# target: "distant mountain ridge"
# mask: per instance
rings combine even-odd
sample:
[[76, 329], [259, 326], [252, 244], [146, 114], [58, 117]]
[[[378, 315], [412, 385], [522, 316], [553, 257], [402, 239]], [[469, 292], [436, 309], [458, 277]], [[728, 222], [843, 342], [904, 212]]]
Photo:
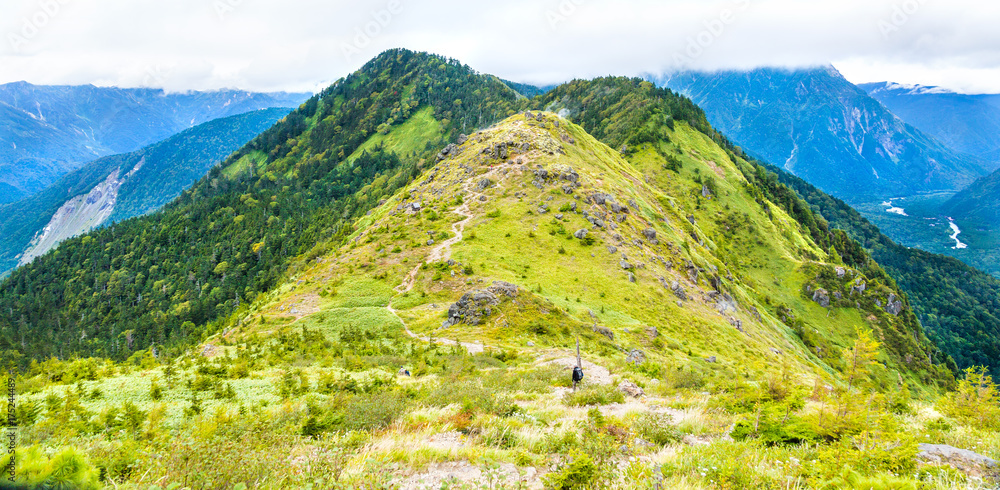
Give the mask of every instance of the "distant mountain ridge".
[[890, 82], [878, 82], [858, 85], [864, 90], [909, 124], [933, 136], [944, 144], [956, 150], [982, 158], [991, 164], [990, 170], [1000, 167], [1000, 95], [972, 95], [960, 94], [942, 87], [918, 85], [907, 85]]
[[211, 120], [271, 107], [298, 107], [310, 94], [278, 93], [256, 93], [237, 90], [223, 90], [207, 92], [167, 93], [158, 89], [98, 87], [92, 85], [76, 86], [41, 86], [21, 81], [0, 85], [0, 203], [13, 202], [40, 191], [64, 175], [99, 157], [130, 152], [169, 137], [183, 130]]
[[171, 201], [204, 175], [211, 167], [286, 116], [292, 108], [271, 108], [214, 120], [184, 131], [165, 140], [134, 152], [100, 158], [65, 176], [47, 189], [24, 200], [0, 206], [0, 276], [19, 265], [23, 265], [54, 248], [62, 241], [108, 223], [113, 223], [154, 211]]
[[958, 191], [989, 172], [991, 166], [978, 158], [956, 152], [896, 117], [879, 102], [848, 81], [831, 66], [809, 69], [793, 70], [763, 68], [746, 71], [723, 71], [714, 73], [686, 72], [664, 76], [658, 82], [691, 97], [697, 104], [705, 109], [713, 125], [749, 151], [801, 177], [825, 191], [854, 204], [890, 197], [925, 193]]

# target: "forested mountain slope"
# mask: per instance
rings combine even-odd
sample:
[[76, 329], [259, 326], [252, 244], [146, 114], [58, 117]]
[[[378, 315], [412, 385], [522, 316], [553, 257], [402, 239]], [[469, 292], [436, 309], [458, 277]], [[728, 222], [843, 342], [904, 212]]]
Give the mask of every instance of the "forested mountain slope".
[[[0, 340], [5, 358], [38, 358], [74, 355], [124, 357], [152, 345], [171, 346], [216, 328], [214, 323], [271, 288], [284, 274], [290, 259], [351, 232], [351, 223], [418, 174], [449, 139], [505, 116], [524, 106], [528, 101], [492, 76], [480, 75], [454, 61], [406, 51], [390, 51], [371, 62], [361, 70], [333, 85], [245, 146], [162, 211], [150, 216], [128, 220], [64, 242], [57, 250], [15, 271], [0, 288]], [[414, 145], [391, 153], [382, 148], [394, 139], [391, 129], [419, 131]]]
[[163, 141], [131, 153], [101, 158], [65, 176], [47, 189], [24, 200], [0, 206], [0, 276], [4, 276], [19, 263], [24, 264], [45, 253], [64, 240], [107, 223], [119, 221], [151, 212], [165, 205], [207, 173], [209, 169], [289, 113], [292, 109], [272, 108], [214, 120], [184, 131]]

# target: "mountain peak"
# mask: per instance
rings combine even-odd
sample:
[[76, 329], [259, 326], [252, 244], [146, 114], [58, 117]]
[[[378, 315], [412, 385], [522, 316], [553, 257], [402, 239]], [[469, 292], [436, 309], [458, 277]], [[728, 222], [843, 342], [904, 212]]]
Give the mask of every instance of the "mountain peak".
[[927, 86], [919, 84], [905, 84], [885, 81], [887, 82], [882, 82], [862, 84], [858, 85], [873, 95], [880, 92], [894, 92], [909, 95], [934, 95], [955, 94], [956, 92], [946, 88], [935, 86]]

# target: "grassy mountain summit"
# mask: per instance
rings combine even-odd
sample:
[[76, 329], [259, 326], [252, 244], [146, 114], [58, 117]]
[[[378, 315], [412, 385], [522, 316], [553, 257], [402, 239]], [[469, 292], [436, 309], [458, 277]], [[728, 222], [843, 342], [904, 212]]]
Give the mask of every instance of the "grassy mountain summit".
[[[289, 325], [317, 316], [316, 327], [337, 329], [338, 318], [358, 320], [345, 310], [372, 308], [369, 322], [376, 325], [388, 306], [415, 334], [484, 343], [500, 349], [521, 348], [530, 339], [540, 348], [569, 347], [570, 332], [588, 331], [605, 356], [633, 348], [649, 349], [651, 330], [662, 343], [678, 347], [648, 353], [649, 358], [664, 357], [664, 364], [681, 365], [705, 358], [717, 358], [719, 374], [757, 379], [785, 364], [811, 376], [834, 371], [840, 360], [835, 344], [847, 345], [857, 329], [874, 328], [892, 349], [886, 351], [886, 368], [898, 370], [918, 385], [949, 377], [928, 362], [937, 352], [920, 334], [919, 325], [875, 306], [878, 300], [902, 297], [899, 291], [834, 262], [777, 205], [756, 203], [736, 163], [707, 137], [681, 122], [669, 134], [685, 152], [678, 171], [665, 169], [666, 161], [652, 146], [638, 151], [629, 161], [570, 122], [551, 113], [528, 112], [474, 135], [448, 151], [435, 168], [359, 221], [349, 246], [294, 276], [294, 294], [277, 298], [265, 312], [276, 318], [282, 316], [281, 307], [297, 311]], [[508, 304], [494, 293], [486, 294], [486, 308], [475, 295], [496, 281], [517, 286], [519, 301]], [[871, 284], [860, 296], [850, 300], [852, 286]], [[841, 305], [832, 315], [816, 302]], [[897, 382], [895, 375], [884, 378], [887, 387]]]
[[[614, 78], [572, 82], [529, 101], [496, 79], [435, 56], [394, 49], [333, 86], [243, 149], [164, 211], [82, 237], [36, 262], [50, 265], [18, 271], [0, 288], [0, 307], [17, 312], [4, 327], [10, 353], [37, 324], [57, 332], [64, 348], [113, 358], [22, 360], [22, 459], [34, 470], [18, 475], [26, 483], [49, 483], [57, 477], [85, 486], [237, 488], [431, 488], [469, 486], [477, 488], [745, 488], [749, 487], [890, 488], [923, 482], [940, 489], [971, 478], [952, 469], [917, 467], [918, 441], [979, 444], [993, 456], [998, 450], [988, 401], [981, 417], [956, 408], [993, 384], [965, 382], [931, 409], [937, 396], [956, 385], [946, 357], [926, 339], [905, 295], [858, 244], [828, 227], [789, 188], [732, 150], [690, 101], [638, 79]], [[100, 312], [120, 327], [128, 314], [141, 319], [108, 336], [87, 323], [87, 339], [77, 340], [80, 324]], [[581, 344], [585, 381], [576, 393], [569, 388], [577, 338]], [[110, 311], [88, 303], [84, 291], [112, 305]], [[32, 358], [53, 352], [38, 341]]]

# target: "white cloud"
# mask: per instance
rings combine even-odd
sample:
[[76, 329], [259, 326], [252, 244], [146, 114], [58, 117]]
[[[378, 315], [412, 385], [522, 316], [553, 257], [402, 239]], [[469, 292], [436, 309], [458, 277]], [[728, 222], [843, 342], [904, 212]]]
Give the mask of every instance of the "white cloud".
[[48, 84], [149, 85], [175, 90], [237, 87], [255, 90], [315, 90], [350, 72], [387, 47], [405, 47], [453, 56], [481, 70], [519, 81], [545, 83], [610, 74], [637, 75], [684, 67], [704, 69], [818, 65], [832, 62], [853, 81], [892, 81], [941, 85], [967, 92], [1000, 92], [1000, 4], [978, 0], [615, 0], [488, 0], [477, 2], [450, 0], [397, 0], [396, 14], [389, 13], [390, 1], [248, 0], [3, 0], [0, 22], [0, 83], [19, 80]]

